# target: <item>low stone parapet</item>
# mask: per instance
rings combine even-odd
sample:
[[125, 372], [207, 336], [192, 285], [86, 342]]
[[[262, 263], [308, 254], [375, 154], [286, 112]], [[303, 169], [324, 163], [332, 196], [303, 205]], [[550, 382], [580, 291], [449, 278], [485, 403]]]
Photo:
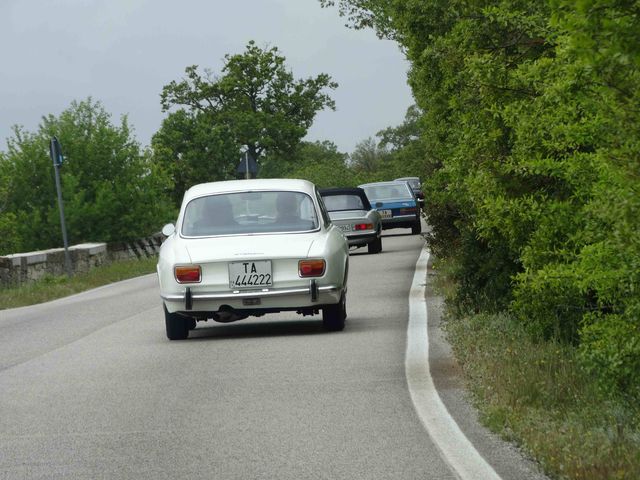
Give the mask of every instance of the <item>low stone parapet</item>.
[[[149, 237], [129, 242], [99, 243], [84, 243], [68, 247], [72, 274], [88, 272], [93, 267], [118, 261], [157, 256], [164, 237], [160, 234], [156, 234]], [[59, 276], [66, 275], [64, 247], [46, 250], [0, 256], [0, 287], [16, 286], [38, 280], [46, 276]]]

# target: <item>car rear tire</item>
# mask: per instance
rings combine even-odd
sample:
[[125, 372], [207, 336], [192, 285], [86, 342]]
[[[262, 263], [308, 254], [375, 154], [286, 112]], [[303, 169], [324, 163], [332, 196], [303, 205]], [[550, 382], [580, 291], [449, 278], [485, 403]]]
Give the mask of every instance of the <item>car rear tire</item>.
[[343, 293], [340, 300], [337, 304], [325, 306], [322, 310], [323, 318], [323, 328], [328, 331], [340, 331], [344, 329], [347, 315], [346, 310], [346, 293]]
[[164, 303], [163, 305], [165, 316], [166, 334], [169, 340], [182, 340], [188, 337], [190, 325], [187, 318], [175, 313], [169, 313]]
[[380, 253], [382, 250], [382, 241], [381, 237], [377, 237], [375, 241], [368, 244], [368, 252], [369, 254], [373, 254]]
[[418, 219], [414, 224], [412, 227], [412, 234], [415, 235], [420, 234], [422, 230], [421, 226], [421, 222], [419, 218]]

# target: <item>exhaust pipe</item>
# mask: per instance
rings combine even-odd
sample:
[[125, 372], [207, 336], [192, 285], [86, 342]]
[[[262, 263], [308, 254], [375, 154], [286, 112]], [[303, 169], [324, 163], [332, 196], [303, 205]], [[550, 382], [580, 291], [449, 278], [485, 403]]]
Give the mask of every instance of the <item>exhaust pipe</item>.
[[214, 321], [222, 323], [229, 323], [248, 318], [248, 315], [239, 313], [229, 305], [222, 305], [217, 312], [213, 312], [213, 317]]

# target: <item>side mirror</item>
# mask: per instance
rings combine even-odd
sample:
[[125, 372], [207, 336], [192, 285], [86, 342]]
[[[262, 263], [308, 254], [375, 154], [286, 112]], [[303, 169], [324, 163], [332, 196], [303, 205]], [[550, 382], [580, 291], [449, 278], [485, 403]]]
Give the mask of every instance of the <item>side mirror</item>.
[[167, 237], [171, 236], [175, 232], [175, 228], [174, 224], [170, 223], [168, 224], [166, 224], [162, 229], [162, 234]]

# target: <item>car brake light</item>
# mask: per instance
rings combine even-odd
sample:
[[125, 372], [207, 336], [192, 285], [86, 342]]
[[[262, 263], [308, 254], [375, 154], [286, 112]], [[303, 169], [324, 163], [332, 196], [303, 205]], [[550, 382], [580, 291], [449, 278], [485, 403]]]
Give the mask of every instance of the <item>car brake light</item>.
[[325, 260], [299, 260], [299, 277], [312, 277], [323, 276], [325, 269]]
[[358, 231], [363, 230], [372, 230], [373, 228], [373, 224], [367, 223], [363, 223], [365, 224], [358, 224], [354, 225], [354, 230]]
[[176, 266], [174, 270], [175, 272], [175, 277], [178, 283], [199, 283], [201, 280], [201, 269], [199, 265], [192, 265], [188, 266]]

